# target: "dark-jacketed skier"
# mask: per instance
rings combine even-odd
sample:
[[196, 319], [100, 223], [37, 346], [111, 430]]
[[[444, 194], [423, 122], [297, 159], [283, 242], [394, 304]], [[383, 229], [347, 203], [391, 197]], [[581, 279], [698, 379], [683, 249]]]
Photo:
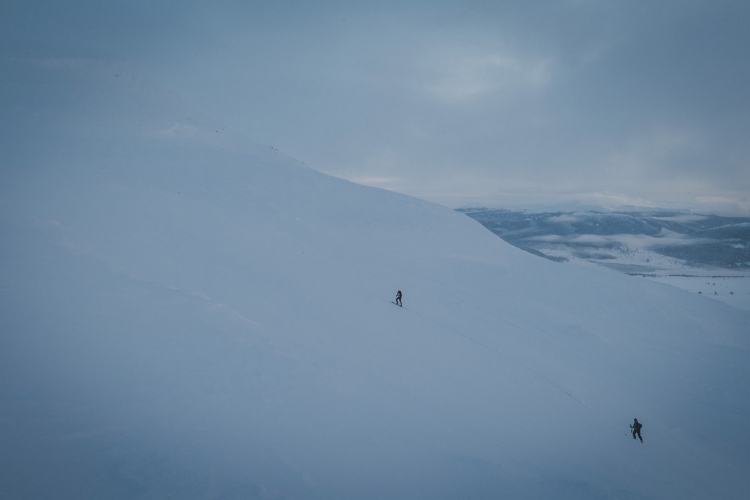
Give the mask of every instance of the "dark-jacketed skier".
[[629, 426], [632, 430], [633, 439], [635, 440], [637, 435], [640, 440], [641, 444], [643, 441], [641, 434], [641, 430], [642, 426], [643, 425], [638, 422], [637, 418], [634, 418], [633, 424]]
[[402, 308], [402, 293], [399, 289], [397, 292], [395, 304], [401, 306]]

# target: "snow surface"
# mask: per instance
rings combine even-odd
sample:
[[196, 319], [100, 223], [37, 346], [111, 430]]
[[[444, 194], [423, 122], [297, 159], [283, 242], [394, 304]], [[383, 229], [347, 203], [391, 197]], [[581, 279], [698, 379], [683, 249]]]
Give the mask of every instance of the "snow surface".
[[[572, 499], [738, 499], [750, 491], [750, 364], [749, 313], [670, 286], [608, 270], [560, 265], [516, 249], [460, 213], [431, 203], [321, 175], [269, 148], [249, 146], [183, 107], [178, 98], [159, 91], [117, 67], [82, 61], [3, 61], [1, 74], [3, 122], [0, 194], [0, 497], [5, 498], [148, 498], [445, 499], [467, 498]], [[636, 416], [643, 424], [644, 444], [632, 440], [628, 426]], [[404, 291], [403, 309], [391, 304], [397, 289]]]
[[703, 276], [656, 275], [647, 277], [647, 278], [701, 294], [712, 299], [718, 300], [738, 308], [750, 311], [750, 276], [712, 276], [707, 274]]

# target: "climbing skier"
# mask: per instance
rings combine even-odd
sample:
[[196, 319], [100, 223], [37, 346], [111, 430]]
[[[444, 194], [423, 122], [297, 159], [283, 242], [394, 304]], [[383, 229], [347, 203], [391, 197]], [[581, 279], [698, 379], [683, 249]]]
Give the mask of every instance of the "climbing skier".
[[399, 289], [397, 292], [396, 301], [395, 300], [396, 305], [398, 305], [402, 307], [402, 293]]
[[632, 430], [633, 439], [635, 440], [637, 435], [640, 440], [640, 442], [644, 442], [643, 441], [641, 434], [641, 429], [642, 425], [638, 422], [637, 418], [634, 418], [634, 422], [630, 427]]

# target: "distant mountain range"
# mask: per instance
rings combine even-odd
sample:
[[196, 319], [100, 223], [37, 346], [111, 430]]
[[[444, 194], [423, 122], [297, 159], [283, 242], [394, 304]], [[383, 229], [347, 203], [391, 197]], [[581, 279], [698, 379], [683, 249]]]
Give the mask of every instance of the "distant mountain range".
[[687, 274], [706, 271], [745, 275], [750, 269], [750, 218], [726, 217], [665, 210], [617, 212], [600, 212], [596, 211], [531, 213], [525, 211], [479, 208], [465, 208], [457, 210], [476, 220], [508, 243], [534, 254], [556, 261], [584, 261], [598, 264], [632, 274], [670, 272], [683, 272]]

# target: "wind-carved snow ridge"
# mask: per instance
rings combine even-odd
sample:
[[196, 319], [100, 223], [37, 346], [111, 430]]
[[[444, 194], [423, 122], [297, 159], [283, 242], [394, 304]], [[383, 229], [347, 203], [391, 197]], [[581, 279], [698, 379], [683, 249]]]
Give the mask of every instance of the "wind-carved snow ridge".
[[[741, 499], [750, 486], [748, 331], [750, 314], [694, 293], [604, 269], [566, 266], [536, 257], [507, 244], [464, 215], [424, 201], [322, 175], [263, 148], [204, 140], [211, 130], [181, 103], [81, 62], [77, 67], [4, 61], [0, 110], [18, 123], [0, 135], [0, 389], [0, 491], [2, 498], [153, 498], [438, 499], [473, 498], [668, 499]], [[643, 444], [629, 434], [633, 417], [643, 423]], [[403, 309], [392, 305], [397, 290], [403, 291]]]

